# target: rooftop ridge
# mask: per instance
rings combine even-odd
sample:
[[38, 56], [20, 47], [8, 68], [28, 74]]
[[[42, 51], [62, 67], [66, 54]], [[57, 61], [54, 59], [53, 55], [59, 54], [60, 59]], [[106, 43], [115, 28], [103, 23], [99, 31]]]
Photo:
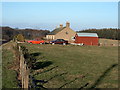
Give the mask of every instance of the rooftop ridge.
[[67, 27], [62, 27], [61, 29], [60, 27], [53, 30], [53, 31], [48, 34], [49, 35], [54, 35], [61, 31], [65, 28]]
[[77, 33], [77, 35], [83, 37], [81, 36], [90, 37], [98, 37], [97, 33]]

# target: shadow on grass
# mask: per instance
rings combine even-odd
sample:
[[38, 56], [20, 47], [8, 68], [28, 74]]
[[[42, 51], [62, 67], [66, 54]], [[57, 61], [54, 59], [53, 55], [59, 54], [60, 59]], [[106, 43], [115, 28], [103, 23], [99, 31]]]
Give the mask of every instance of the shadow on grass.
[[37, 53], [30, 53], [32, 54], [26, 53], [24, 55], [25, 60], [26, 59], [35, 60], [36, 61], [37, 56], [40, 56], [42, 54], [39, 52], [35, 52]]
[[79, 78], [75, 78], [75, 79], [71, 81], [66, 83], [57, 89], [60, 89], [69, 84], [73, 82]]
[[101, 83], [101, 82], [110, 71], [118, 65], [119, 64], [115, 64], [111, 65], [108, 69], [107, 68], [104, 72], [96, 81], [91, 87], [90, 89], [97, 88], [95, 87]]
[[86, 85], [81, 86], [78, 90], [79, 90], [83, 89], [89, 85], [89, 83], [84, 84]]
[[[32, 81], [30, 87], [29, 88], [35, 90], [37, 90], [37, 88], [46, 89], [43, 85], [37, 85], [36, 81], [37, 82], [44, 83], [46, 82], [43, 80], [37, 80], [32, 76], [31, 75], [29, 76]], [[33, 88], [34, 88], [35, 89], [33, 89]]]
[[42, 84], [47, 83], [51, 80], [57, 77], [67, 74], [68, 73], [60, 73], [62, 74], [58, 74], [54, 76], [47, 80], [38, 80], [34, 78], [34, 82], [36, 85], [41, 83]]
[[[49, 61], [45, 61], [37, 62], [37, 57], [41, 55], [41, 53], [39, 52], [35, 52], [37, 53], [33, 53], [29, 54], [29, 53], [24, 54], [24, 56], [26, 60], [29, 64], [29, 67], [34, 70], [42, 69], [52, 64], [54, 62]], [[43, 59], [45, 57], [43, 56], [40, 58]]]
[[33, 76], [35, 76], [39, 74], [45, 73], [57, 68], [59, 66], [55, 66], [47, 70], [40, 72], [35, 73]]
[[35, 52], [37, 53], [31, 53], [30, 56], [35, 57], [41, 55], [41, 53], [39, 52]]
[[[25, 56], [24, 56], [30, 63], [31, 69], [34, 70], [42, 69], [51, 65], [52, 64], [54, 63], [50, 61], [45, 61], [37, 62], [37, 57], [41, 55], [41, 53], [39, 52], [35, 52], [37, 53], [33, 53], [29, 54], [30, 53], [25, 54]], [[30, 86], [28, 87], [33, 88], [38, 88], [45, 89], [45, 88], [42, 84], [47, 82], [43, 80], [37, 80], [34, 78], [34, 74], [32, 77], [30, 74], [29, 78], [30, 76]], [[42, 59], [45, 57], [43, 56], [41, 59]], [[40, 73], [36, 73], [36, 75], [38, 74]], [[49, 69], [48, 71], [50, 71]], [[54, 66], [54, 68], [55, 68], [55, 67]], [[52, 70], [52, 69], [51, 68], [51, 70]], [[47, 71], [46, 70], [46, 72], [47, 72]], [[44, 72], [43, 71], [43, 73], [44, 73]]]
[[[50, 61], [45, 61], [37, 62], [37, 59], [36, 58], [42, 54], [39, 52], [37, 52], [35, 53], [28, 54], [31, 56], [29, 56], [30, 60], [34, 61], [32, 63], [32, 69], [35, 70], [42, 69], [54, 63]], [[44, 57], [45, 56], [41, 57], [44, 58]]]
[[67, 72], [65, 73], [58, 74], [52, 77], [48, 80], [47, 81], [47, 82], [57, 77], [67, 74]]
[[31, 87], [32, 85], [32, 88], [36, 88], [47, 89], [47, 88], [43, 86], [44, 84], [49, 82], [51, 80], [57, 77], [67, 74], [68, 73], [60, 73], [62, 74], [58, 74], [54, 76], [47, 80], [38, 80], [33, 77], [31, 77], [32, 83]]
[[37, 62], [35, 63], [33, 68], [31, 69], [35, 70], [42, 69], [49, 66], [50, 65], [54, 63], [50, 61], [44, 61], [42, 62]]

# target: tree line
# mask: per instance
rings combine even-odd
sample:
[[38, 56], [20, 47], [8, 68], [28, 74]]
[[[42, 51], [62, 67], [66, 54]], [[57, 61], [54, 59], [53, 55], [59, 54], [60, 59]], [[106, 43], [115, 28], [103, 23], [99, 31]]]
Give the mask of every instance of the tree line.
[[79, 31], [76, 32], [80, 32], [93, 33], [97, 33], [99, 38], [104, 38], [109, 39], [120, 40], [120, 35], [119, 37], [120, 33], [119, 29], [120, 31], [120, 29], [106, 28], [104, 29], [90, 29]]
[[[51, 32], [48, 30], [43, 30], [29, 29], [17, 29], [19, 28], [14, 29], [9, 27], [0, 27], [2, 30], [2, 39], [8, 40], [8, 41], [13, 39], [16, 35], [21, 34], [26, 38], [24, 39], [33, 39], [38, 38], [43, 39], [43, 37], [44, 37], [49, 33]], [[80, 32], [93, 33], [97, 33], [100, 39], [101, 38], [112, 39], [116, 40], [120, 40], [120, 35], [119, 37], [120, 33], [119, 31], [120, 29], [106, 28], [102, 29], [88, 29], [80, 31], [77, 31], [77, 33]]]
[[50, 31], [48, 30], [43, 30], [29, 29], [15, 29], [8, 27], [1, 27], [2, 31], [2, 39], [8, 40], [8, 41], [13, 39], [16, 35], [21, 34], [26, 38], [24, 39], [31, 39], [40, 38], [41, 39], [47, 35]]

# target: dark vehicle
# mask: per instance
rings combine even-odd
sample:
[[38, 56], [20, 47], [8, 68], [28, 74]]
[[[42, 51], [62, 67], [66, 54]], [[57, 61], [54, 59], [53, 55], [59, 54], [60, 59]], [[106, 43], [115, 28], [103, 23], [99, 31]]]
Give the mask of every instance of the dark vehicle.
[[49, 42], [51, 43], [49, 44], [61, 44], [65, 45], [68, 44], [68, 41], [67, 41], [63, 39], [57, 39]]

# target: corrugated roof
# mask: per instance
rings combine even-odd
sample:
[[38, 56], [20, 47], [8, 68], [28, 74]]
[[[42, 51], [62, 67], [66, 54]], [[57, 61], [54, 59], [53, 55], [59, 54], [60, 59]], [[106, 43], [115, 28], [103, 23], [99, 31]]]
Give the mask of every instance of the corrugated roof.
[[83, 37], [81, 36], [90, 37], [98, 37], [97, 33], [77, 33], [77, 35]]
[[67, 27], [62, 27], [64, 28], [57, 28], [53, 30], [53, 31], [48, 34], [49, 35], [54, 35], [61, 31], [65, 28]]

